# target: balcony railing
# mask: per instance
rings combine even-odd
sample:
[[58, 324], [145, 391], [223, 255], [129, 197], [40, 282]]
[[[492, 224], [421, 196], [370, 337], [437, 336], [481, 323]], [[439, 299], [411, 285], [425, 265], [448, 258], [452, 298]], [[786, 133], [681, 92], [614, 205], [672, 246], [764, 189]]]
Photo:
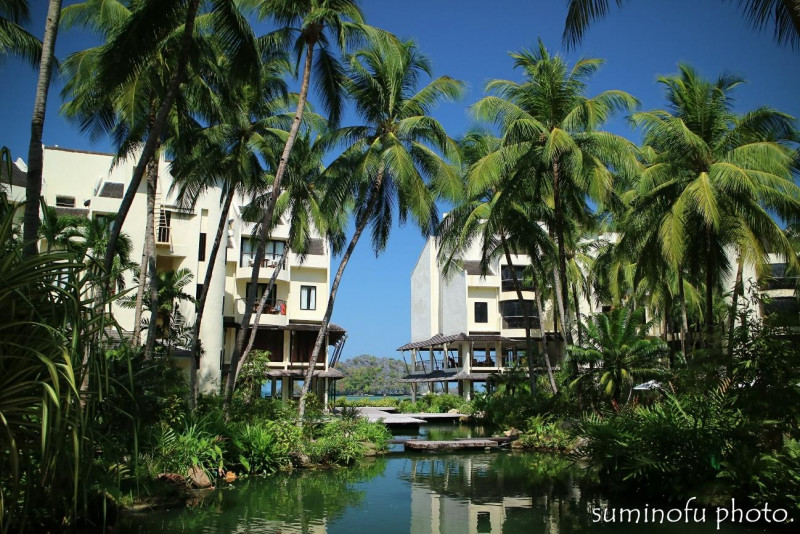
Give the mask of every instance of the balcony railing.
[[[516, 287], [513, 279], [507, 279], [501, 281], [501, 288], [503, 292], [511, 292], [516, 291]], [[532, 282], [519, 279], [519, 283], [521, 291], [534, 291], [534, 286]]]
[[[262, 268], [274, 268], [278, 267], [282, 254], [277, 254], [267, 253], [262, 260], [261, 265]], [[255, 253], [241, 253], [240, 266], [243, 267], [253, 267], [255, 264]], [[281, 269], [285, 268], [285, 265], [280, 265]]]
[[[263, 314], [276, 315], [286, 315], [287, 306], [285, 300], [275, 299], [267, 301], [262, 312]], [[241, 298], [237, 300], [237, 311], [242, 314], [246, 306], [247, 299]], [[257, 311], [260, 300], [260, 298], [255, 301], [252, 312], [254, 315]]]
[[[524, 316], [508, 316], [503, 318], [503, 329], [518, 329], [525, 328], [525, 320]], [[540, 329], [540, 320], [538, 316], [530, 317], [530, 328], [535, 329]]]
[[790, 289], [795, 289], [800, 281], [800, 277], [775, 277], [773, 278], [768, 278], [761, 281], [760, 285], [763, 290]]
[[170, 243], [170, 232], [171, 228], [167, 226], [158, 226], [156, 234], [156, 243], [161, 244], [166, 244]]

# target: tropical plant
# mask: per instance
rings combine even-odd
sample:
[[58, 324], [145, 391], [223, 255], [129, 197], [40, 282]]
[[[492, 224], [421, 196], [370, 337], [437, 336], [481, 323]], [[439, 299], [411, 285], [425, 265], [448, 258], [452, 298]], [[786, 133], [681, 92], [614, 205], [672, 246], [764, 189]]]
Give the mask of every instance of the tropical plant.
[[[633, 175], [637, 169], [632, 143], [620, 137], [598, 130], [615, 112], [632, 110], [638, 103], [631, 95], [617, 90], [605, 91], [591, 98], [585, 96], [586, 82], [603, 64], [600, 59], [581, 59], [571, 69], [560, 55], [551, 56], [540, 40], [538, 49], [511, 54], [517, 67], [523, 70], [524, 81], [492, 80], [485, 89], [491, 94], [474, 105], [475, 114], [480, 118], [501, 127], [503, 149], [495, 156], [513, 166], [525, 164], [527, 172], [543, 174], [548, 179], [548, 189], [540, 190], [552, 201], [553, 213], [548, 229], [556, 245], [557, 261], [553, 269], [555, 299], [567, 342], [572, 343], [572, 321], [569, 313], [566, 274], [567, 224], [579, 224], [592, 214], [588, 204], [590, 199], [602, 207], [613, 201], [614, 168], [617, 173]], [[503, 177], [485, 166], [487, 185]]]
[[274, 211], [293, 147], [301, 127], [313, 70], [316, 85], [331, 126], [337, 126], [342, 109], [343, 70], [332, 50], [335, 45], [343, 53], [349, 44], [363, 36], [365, 32], [372, 38], [377, 38], [377, 32], [364, 24], [362, 14], [355, 0], [248, 0], [247, 5], [258, 7], [258, 17], [271, 19], [280, 27], [267, 38], [278, 46], [289, 46], [290, 38], [294, 36], [293, 48], [298, 66], [305, 53], [300, 91], [298, 96], [297, 109], [275, 172], [270, 195], [265, 205], [261, 225], [244, 313], [236, 340], [224, 391], [227, 407], [233, 394], [236, 378], [236, 373], [250, 328], [252, 312], [255, 306], [260, 269], [265, 253], [267, 240], [274, 221]]
[[[800, 3], [796, 0], [737, 0], [743, 15], [754, 29], [762, 30], [774, 23], [773, 36], [778, 45], [785, 46], [797, 50], [800, 46]], [[575, 47], [580, 43], [586, 31], [591, 23], [605, 17], [610, 10], [611, 0], [569, 0], [568, 10], [563, 37], [564, 43], [569, 47]], [[616, 6], [622, 6], [624, 0], [615, 0]]]
[[582, 346], [568, 346], [569, 358], [580, 365], [588, 365], [589, 369], [581, 373], [573, 382], [573, 387], [586, 380], [595, 381], [608, 397], [616, 403], [626, 403], [630, 401], [636, 381], [640, 381], [668, 376], [663, 359], [668, 351], [662, 339], [647, 339], [646, 335], [653, 323], [645, 321], [645, 312], [643, 308], [618, 307], [607, 313], [596, 315], [585, 327], [585, 340]]
[[15, 55], [22, 57], [33, 66], [38, 66], [42, 55], [42, 43], [21, 26], [30, 20], [29, 8], [27, 0], [1, 0], [0, 5], [0, 56]]
[[345, 87], [358, 113], [364, 120], [365, 124], [343, 128], [331, 134], [333, 141], [347, 142], [346, 150], [328, 167], [330, 182], [325, 202], [339, 210], [351, 205], [355, 205], [355, 229], [343, 255], [332, 283], [326, 309], [310, 359], [298, 410], [301, 425], [304, 416], [305, 398], [326, 336], [339, 286], [346, 267], [361, 236], [369, 223], [372, 227], [372, 245], [377, 254], [386, 246], [393, 220], [393, 210], [396, 201], [401, 224], [410, 216], [427, 236], [434, 229], [437, 221], [435, 201], [438, 195], [453, 195], [460, 183], [458, 173], [441, 157], [456, 155], [456, 147], [439, 122], [430, 116], [431, 110], [442, 101], [459, 98], [464, 84], [445, 75], [436, 79], [417, 91], [418, 79], [424, 75], [431, 75], [431, 64], [410, 41], [378, 41], [355, 53], [351, 58]]
[[[800, 213], [800, 188], [794, 184], [792, 175], [797, 159], [794, 143], [796, 138], [792, 117], [768, 108], [760, 108], [739, 117], [732, 112], [732, 90], [743, 81], [738, 77], [723, 75], [715, 82], [708, 82], [688, 65], [679, 65], [679, 75], [658, 78], [666, 90], [670, 111], [639, 112], [633, 115], [633, 121], [644, 129], [645, 143], [652, 151], [651, 163], [647, 165], [637, 186], [638, 193], [631, 205], [630, 218], [648, 221], [645, 228], [634, 220], [637, 231], [626, 233], [631, 239], [660, 245], [661, 252], [653, 257], [663, 257], [668, 267], [697, 281], [704, 277], [706, 344], [711, 342], [714, 324], [714, 297], [722, 277], [730, 268], [726, 247], [733, 246], [739, 251], [739, 259], [759, 259], [757, 266], [763, 264], [768, 252], [783, 253], [791, 263], [794, 259], [791, 246], [773, 215], [790, 221]], [[737, 284], [733, 302], [740, 296], [741, 285]]]

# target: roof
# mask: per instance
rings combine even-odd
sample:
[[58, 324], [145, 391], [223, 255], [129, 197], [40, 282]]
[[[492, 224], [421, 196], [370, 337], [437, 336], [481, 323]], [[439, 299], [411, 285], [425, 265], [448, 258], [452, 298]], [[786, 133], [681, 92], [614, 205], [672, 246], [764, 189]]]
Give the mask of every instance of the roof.
[[[289, 324], [284, 326], [276, 325], [259, 325], [258, 330], [276, 330], [281, 331], [285, 330], [294, 331], [310, 331], [315, 332], [319, 331], [321, 325], [317, 323], [290, 322]], [[328, 326], [329, 344], [335, 344], [346, 332], [344, 328], [334, 323], [330, 323]], [[228, 328], [232, 327], [238, 330], [241, 325], [231, 316], [223, 316], [224, 326]]]
[[509, 343], [516, 343], [519, 341], [496, 334], [472, 334], [468, 335], [464, 333], [449, 335], [445, 336], [441, 334], [437, 334], [429, 339], [421, 341], [408, 343], [396, 349], [401, 351], [424, 348], [434, 348], [458, 341], [498, 342]]
[[471, 275], [486, 276], [490, 276], [495, 274], [489, 266], [484, 274], [482, 271], [481, 266], [481, 261], [471, 260], [463, 260], [463, 265], [467, 275]]
[[310, 238], [308, 244], [307, 254], [312, 255], [324, 255], [324, 243], [323, 239], [315, 238]]
[[0, 170], [1, 183], [10, 183], [11, 186], [25, 187], [27, 183], [27, 173], [19, 168], [15, 162], [11, 164], [11, 175], [10, 180], [5, 166], [4, 164]]
[[124, 188], [124, 184], [115, 182], [105, 182], [102, 188], [99, 193], [98, 197], [115, 198], [119, 199], [123, 198]]
[[415, 383], [434, 382], [455, 380], [456, 374], [455, 368], [448, 370], [436, 370], [423, 374], [409, 374], [399, 380], [399, 382], [410, 383]]
[[64, 216], [68, 215], [71, 216], [84, 217], [88, 218], [89, 214], [89, 209], [81, 208], [64, 207], [60, 206], [56, 206], [55, 210], [58, 216]]

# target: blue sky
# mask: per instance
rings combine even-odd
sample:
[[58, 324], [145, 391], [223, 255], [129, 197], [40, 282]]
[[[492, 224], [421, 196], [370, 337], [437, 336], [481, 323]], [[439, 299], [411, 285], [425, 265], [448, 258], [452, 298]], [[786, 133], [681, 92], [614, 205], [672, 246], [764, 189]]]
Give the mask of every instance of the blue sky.
[[[765, 104], [800, 118], [800, 53], [778, 48], [766, 32], [756, 33], [749, 28], [733, 3], [719, 0], [637, 0], [592, 26], [579, 49], [564, 53], [560, 42], [567, 0], [361, 0], [367, 22], [414, 40], [432, 61], [435, 75], [449, 75], [467, 82], [469, 89], [463, 101], [444, 105], [434, 113], [453, 137], [461, 135], [472, 123], [468, 107], [482, 96], [485, 82], [495, 78], [519, 80], [507, 52], [534, 47], [540, 37], [552, 52], [561, 51], [570, 61], [582, 56], [606, 58], [606, 66], [590, 81], [589, 95], [611, 88], [629, 92], [641, 101], [643, 110], [665, 106], [656, 76], [674, 73], [678, 62], [688, 62], [710, 79], [723, 72], [735, 72], [750, 82], [736, 90], [736, 106], [742, 112]], [[333, 320], [350, 331], [344, 358], [366, 353], [382, 356], [397, 356], [395, 349], [410, 339], [410, 274], [425, 241], [417, 230], [409, 226], [395, 227], [386, 251], [377, 259], [366, 241], [359, 245], [343, 278]], [[14, 158], [26, 158], [36, 72], [15, 59], [6, 59], [0, 66], [0, 144], [10, 147]], [[106, 151], [111, 149], [106, 139], [94, 143], [58, 115], [60, 86], [51, 90], [43, 143], [81, 149]], [[59, 58], [95, 43], [79, 31], [61, 31], [56, 51]], [[32, 0], [31, 30], [38, 35], [43, 31], [46, 1]], [[609, 130], [636, 140], [638, 136], [621, 116], [607, 125]]]

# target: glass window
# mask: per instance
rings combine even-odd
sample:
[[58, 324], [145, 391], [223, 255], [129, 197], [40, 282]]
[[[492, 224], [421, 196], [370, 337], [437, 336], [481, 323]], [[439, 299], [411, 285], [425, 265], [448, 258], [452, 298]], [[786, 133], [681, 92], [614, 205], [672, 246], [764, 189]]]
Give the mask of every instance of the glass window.
[[206, 233], [200, 233], [199, 240], [198, 261], [205, 261], [206, 255]]
[[474, 302], [474, 314], [476, 323], [488, 323], [488, 302]]
[[303, 310], [316, 310], [316, 286], [301, 286], [300, 291], [300, 300], [301, 298], [300, 309]]

